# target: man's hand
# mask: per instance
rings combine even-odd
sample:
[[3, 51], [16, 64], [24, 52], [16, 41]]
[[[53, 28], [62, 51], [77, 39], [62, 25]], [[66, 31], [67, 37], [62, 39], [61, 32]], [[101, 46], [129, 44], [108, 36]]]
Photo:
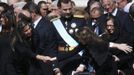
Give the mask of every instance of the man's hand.
[[62, 73], [59, 68], [56, 68], [54, 69], [55, 75], [62, 75]]
[[132, 47], [126, 44], [118, 44], [117, 47], [118, 49], [124, 51], [125, 53], [129, 53], [132, 52]]
[[76, 71], [73, 71], [72, 73], [73, 75], [81, 72], [84, 72], [85, 68], [86, 67], [82, 64], [81, 64], [77, 67]]
[[126, 44], [122, 43], [121, 44], [115, 43], [110, 42], [110, 46], [108, 47], [115, 48], [116, 48], [120, 50], [126, 52], [124, 53], [129, 53], [133, 51], [133, 49], [131, 48], [134, 48]]
[[116, 55], [112, 55], [114, 58], [115, 63], [116, 61], [120, 61], [120, 60]]

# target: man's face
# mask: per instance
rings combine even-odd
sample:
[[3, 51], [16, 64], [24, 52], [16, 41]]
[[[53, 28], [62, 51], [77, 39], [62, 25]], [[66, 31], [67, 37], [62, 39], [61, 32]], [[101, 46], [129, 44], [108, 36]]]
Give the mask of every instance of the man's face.
[[61, 15], [66, 18], [69, 18], [72, 14], [72, 5], [70, 1], [68, 4], [61, 3], [61, 9], [60, 7], [61, 11]]
[[115, 3], [111, 0], [102, 0], [102, 6], [104, 7], [105, 11], [109, 12], [109, 13], [113, 12], [113, 11], [115, 8]]
[[118, 8], [123, 10], [123, 9], [127, 3], [127, 0], [117, 0], [117, 2]]
[[48, 11], [48, 6], [45, 4], [41, 4], [40, 12], [42, 16], [46, 16]]
[[97, 18], [101, 16], [101, 10], [99, 9], [101, 9], [99, 4], [100, 3], [97, 2], [93, 3], [90, 7], [89, 13], [90, 11], [91, 18]]

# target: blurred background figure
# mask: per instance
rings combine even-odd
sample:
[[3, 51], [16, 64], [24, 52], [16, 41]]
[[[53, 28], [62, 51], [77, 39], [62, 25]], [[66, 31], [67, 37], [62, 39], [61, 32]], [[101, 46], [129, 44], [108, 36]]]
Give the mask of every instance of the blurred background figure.
[[40, 1], [38, 4], [39, 10], [41, 11], [39, 11], [41, 15], [41, 16], [45, 17], [48, 13], [48, 7], [46, 2], [44, 1]]
[[131, 5], [134, 1], [132, 0], [119, 0], [115, 1], [117, 2], [117, 7], [121, 10], [128, 13], [129, 11], [129, 9]]
[[57, 5], [57, 1], [53, 1], [53, 2], [50, 7], [49, 9], [51, 9], [48, 15], [47, 16], [47, 17], [50, 21], [51, 19], [60, 17], [60, 11]]
[[89, 5], [88, 6], [87, 8], [86, 6], [86, 10], [89, 15], [90, 16], [88, 20], [87, 21], [89, 22], [87, 22], [90, 29], [95, 33], [97, 34], [95, 35], [99, 35], [102, 34], [104, 30], [102, 29], [104, 29], [103, 24], [103, 20], [105, 19], [101, 19], [101, 17], [103, 14], [103, 8], [101, 6], [100, 2], [96, 1], [91, 1]]
[[[9, 10], [9, 5], [5, 3], [1, 2], [0, 5], [0, 17], [2, 12], [7, 12], [5, 11]], [[2, 31], [2, 27], [1, 22], [0, 20], [0, 33]]]
[[22, 10], [22, 9], [26, 3], [27, 2], [20, 1], [22, 2], [17, 2], [13, 4], [14, 12], [16, 17], [16, 21], [18, 21], [19, 20], [18, 15]]

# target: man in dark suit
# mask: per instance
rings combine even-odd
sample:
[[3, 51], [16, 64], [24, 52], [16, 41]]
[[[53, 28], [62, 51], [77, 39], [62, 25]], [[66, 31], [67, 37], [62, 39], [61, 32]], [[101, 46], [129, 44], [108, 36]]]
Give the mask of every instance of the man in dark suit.
[[104, 8], [104, 14], [106, 15], [102, 15], [106, 17], [104, 18], [103, 18], [105, 22], [105, 18], [110, 15], [116, 16], [116, 17], [118, 20], [120, 24], [120, 26], [123, 30], [128, 31], [129, 31], [128, 27], [130, 26], [128, 23], [129, 17], [128, 19], [128, 14], [123, 11], [122, 11], [118, 9], [116, 4], [116, 0], [100, 0], [101, 3]]
[[[39, 13], [39, 9], [37, 5], [36, 4], [32, 2], [28, 2], [23, 8], [23, 10], [27, 10], [30, 13], [31, 17], [34, 30], [37, 34], [35, 35], [39, 35], [39, 37], [35, 37], [35, 39], [39, 39], [37, 44], [35, 45], [36, 49], [36, 50], [33, 51], [37, 53], [39, 54], [46, 55], [52, 57], [56, 57], [57, 50], [56, 52], [55, 36], [53, 30], [53, 29], [50, 24], [50, 21], [49, 21], [42, 17], [41, 16]], [[31, 63], [29, 74], [30, 75], [54, 75], [54, 68], [56, 68], [57, 63], [56, 63], [57, 61], [46, 63], [45, 63], [41, 61], [37, 61], [33, 59]]]
[[94, 33], [98, 35], [98, 36], [104, 32], [103, 21], [102, 23], [103, 19], [101, 19], [101, 17], [103, 14], [103, 10], [101, 5], [100, 2], [96, 1], [92, 1], [90, 4], [89, 8], [88, 6], [87, 9], [88, 11], [87, 12], [89, 13], [90, 17], [87, 21], [89, 27]]

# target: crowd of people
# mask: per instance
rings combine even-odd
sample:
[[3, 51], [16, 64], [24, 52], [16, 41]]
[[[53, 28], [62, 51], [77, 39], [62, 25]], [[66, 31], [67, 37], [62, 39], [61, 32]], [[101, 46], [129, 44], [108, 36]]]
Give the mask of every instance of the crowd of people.
[[74, 2], [71, 0], [52, 0], [51, 2], [41, 1], [37, 4], [32, 1], [22, 2], [18, 2], [11, 5], [0, 1], [0, 75], [134, 75], [134, 53], [133, 49], [134, 45], [134, 2], [131, 0], [89, 0], [86, 7], [82, 8], [76, 7]]

